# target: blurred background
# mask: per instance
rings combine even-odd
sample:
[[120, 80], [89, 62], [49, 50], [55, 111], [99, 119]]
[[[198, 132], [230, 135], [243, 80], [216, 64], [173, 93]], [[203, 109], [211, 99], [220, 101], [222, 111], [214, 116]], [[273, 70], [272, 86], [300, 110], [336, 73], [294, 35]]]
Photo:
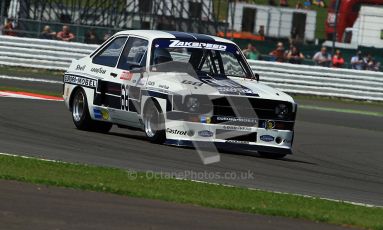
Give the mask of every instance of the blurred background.
[[[1, 0], [0, 5], [1, 34], [10, 36], [40, 38], [44, 39], [63, 40], [59, 35], [61, 31], [72, 34], [70, 41], [92, 44], [100, 44], [118, 31], [128, 29], [147, 29], [170, 30], [201, 33], [216, 35], [234, 40], [245, 52], [247, 59], [286, 62], [297, 64], [319, 65], [337, 68], [345, 68], [364, 69], [378, 71], [382, 70], [380, 64], [383, 60], [383, 0], [256, 0], [240, 1], [218, 0], [61, 0]], [[323, 64], [314, 57], [320, 55], [325, 56], [330, 55], [330, 62]]]

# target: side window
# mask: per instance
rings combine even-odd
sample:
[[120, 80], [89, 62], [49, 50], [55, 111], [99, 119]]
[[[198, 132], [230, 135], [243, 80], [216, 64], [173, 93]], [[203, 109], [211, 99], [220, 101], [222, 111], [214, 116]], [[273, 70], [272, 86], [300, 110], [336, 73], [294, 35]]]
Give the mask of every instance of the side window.
[[96, 64], [113, 67], [117, 64], [118, 58], [125, 43], [127, 39], [126, 37], [119, 37], [115, 39], [110, 43], [100, 52], [94, 57], [92, 63]]
[[134, 68], [140, 68], [145, 66], [147, 57], [148, 41], [140, 38], [130, 37], [121, 55], [120, 60], [117, 67], [120, 69], [129, 70], [130, 70]]

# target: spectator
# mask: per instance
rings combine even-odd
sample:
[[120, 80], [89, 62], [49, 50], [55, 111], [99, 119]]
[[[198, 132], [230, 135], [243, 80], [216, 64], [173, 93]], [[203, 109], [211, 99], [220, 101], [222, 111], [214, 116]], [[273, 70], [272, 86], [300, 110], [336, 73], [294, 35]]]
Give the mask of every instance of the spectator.
[[295, 6], [296, 9], [303, 9], [303, 5], [301, 1], [299, 0], [298, 1]]
[[291, 35], [290, 40], [290, 44], [294, 44], [301, 43], [302, 41], [301, 37], [300, 36], [299, 32], [296, 26], [293, 26], [293, 27], [290, 34]]
[[56, 32], [52, 32], [50, 26], [46, 25], [43, 30], [39, 37], [39, 38], [44, 39], [51, 39], [49, 40], [55, 39], [56, 35]]
[[372, 56], [371, 54], [370, 55], [369, 53], [365, 59], [366, 66], [366, 70], [375, 71], [379, 71], [380, 63], [375, 60]]
[[14, 23], [13, 19], [8, 19], [3, 28], [3, 35], [14, 36], [18, 35], [17, 34], [15, 30], [16, 27], [16, 23]]
[[244, 49], [243, 52], [246, 58], [249, 59], [254, 60], [258, 60], [259, 58], [259, 53], [254, 46], [250, 43], [249, 42], [247, 49]]
[[73, 40], [75, 39], [75, 35], [72, 33], [70, 31], [69, 27], [66, 25], [65, 25], [62, 27], [62, 31], [58, 32], [57, 35], [57, 39], [60, 40], [64, 41], [68, 41], [68, 42]]
[[323, 8], [325, 8], [325, 4], [323, 0], [314, 0], [313, 3], [314, 5], [319, 6]]
[[314, 55], [313, 60], [315, 63], [317, 65], [325, 67], [329, 67], [329, 66], [331, 62], [331, 55], [327, 52], [327, 48], [326, 47], [322, 47], [320, 51], [319, 51]]
[[345, 63], [344, 58], [343, 58], [340, 50], [336, 50], [336, 52], [332, 59], [332, 66], [336, 68], [341, 68], [344, 64]]
[[311, 0], [305, 0], [303, 4], [304, 8], [306, 9], [310, 9], [312, 4]]
[[279, 62], [283, 62], [285, 61], [285, 57], [284, 52], [285, 54], [284, 46], [282, 42], [278, 42], [276, 49], [270, 52], [270, 53], [268, 54], [272, 56], [272, 60], [275, 61]]
[[103, 37], [103, 42], [104, 42], [110, 38], [111, 36], [111, 31], [109, 31], [105, 33]]
[[264, 25], [260, 25], [258, 32], [258, 36], [259, 35], [263, 37], [265, 36], [265, 29]]
[[352, 69], [360, 70], [364, 70], [366, 68], [366, 64], [361, 51], [357, 51], [356, 55], [351, 58], [351, 63]]
[[85, 43], [90, 44], [98, 44], [99, 42], [98, 36], [97, 35], [94, 29], [89, 30], [91, 31], [86, 32], [85, 37]]
[[286, 59], [287, 59], [289, 63], [296, 64], [301, 64], [304, 58], [305, 58], [304, 56], [296, 46], [291, 46], [290, 50], [287, 52]]
[[280, 6], [287, 7], [288, 7], [288, 0], [280, 0]]
[[268, 4], [271, 6], [276, 6], [275, 0], [268, 0]]

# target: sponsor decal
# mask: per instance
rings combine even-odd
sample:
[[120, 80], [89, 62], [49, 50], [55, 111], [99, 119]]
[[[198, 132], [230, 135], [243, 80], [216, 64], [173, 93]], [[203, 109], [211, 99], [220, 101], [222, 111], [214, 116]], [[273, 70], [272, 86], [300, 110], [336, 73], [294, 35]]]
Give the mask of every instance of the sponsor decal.
[[260, 123], [259, 127], [262, 128], [269, 129], [273, 129], [275, 126], [275, 121], [270, 120], [266, 120], [264, 121], [261, 123]]
[[152, 81], [148, 81], [147, 85], [148, 84], [150, 86], [154, 86], [155, 84], [156, 83]]
[[198, 134], [199, 136], [204, 137], [212, 137], [213, 136], [213, 132], [212, 132], [208, 130], [201, 130], [203, 131], [199, 131]]
[[231, 94], [240, 95], [244, 94], [246, 95], [250, 94], [252, 95], [256, 95], [252, 90], [241, 85], [229, 79], [221, 79], [221, 80], [210, 78], [206, 78], [200, 80], [203, 81], [203, 82], [217, 89], [220, 93], [225, 94]]
[[180, 130], [167, 128], [166, 131], [167, 133], [179, 135], [186, 135], [189, 133], [186, 131], [182, 131]]
[[249, 144], [249, 142], [247, 141], [231, 140], [227, 140], [226, 143], [230, 143], [241, 144]]
[[167, 89], [165, 90], [169, 89], [169, 86], [165, 85], [159, 85], [158, 87], [163, 89]]
[[121, 80], [125, 80], [130, 81], [132, 79], [133, 73], [132, 73], [129, 71], [123, 71], [120, 76], [120, 78]]
[[108, 110], [104, 109], [94, 108], [94, 115], [96, 119], [108, 120], [109, 118], [109, 114]]
[[203, 116], [200, 117], [200, 122], [203, 123], [210, 124], [211, 122], [211, 117]]
[[184, 80], [180, 83], [185, 84], [187, 84], [195, 86], [201, 86], [205, 83], [200, 82], [196, 82], [188, 80]]
[[96, 88], [97, 86], [97, 80], [93, 79], [86, 78], [77, 76], [69, 75], [64, 75], [64, 82], [67, 83], [79, 85], [92, 88]]
[[265, 142], [270, 142], [274, 141], [275, 138], [273, 136], [267, 135], [261, 135], [260, 137], [260, 141], [261, 140]]
[[265, 125], [266, 123], [266, 129], [273, 129], [275, 126], [275, 122], [270, 120], [266, 121]]
[[227, 48], [227, 46], [225, 45], [216, 44], [199, 42], [188, 42], [177, 40], [171, 40], [171, 45], [170, 43], [169, 47], [173, 47], [192, 48], [208, 49], [215, 50], [220, 50], [225, 51]]
[[240, 122], [257, 123], [257, 120], [253, 118], [248, 118], [232, 117], [222, 116], [218, 116], [217, 119], [217, 121], [225, 121]]
[[263, 127], [266, 129], [273, 129], [275, 126], [275, 122], [270, 120], [266, 120], [268, 121], [264, 121]]
[[80, 71], [84, 71], [86, 67], [86, 65], [80, 66], [82, 65], [77, 65], [76, 68], [76, 70]]
[[101, 67], [99, 68], [91, 68], [91, 72], [102, 74], [105, 74], [106, 72], [106, 70]]
[[251, 131], [251, 128], [249, 127], [239, 126], [225, 125], [224, 124], [223, 129], [227, 130], [242, 131]]
[[285, 139], [284, 138], [283, 143], [291, 144], [292, 142], [292, 140], [289, 140]]

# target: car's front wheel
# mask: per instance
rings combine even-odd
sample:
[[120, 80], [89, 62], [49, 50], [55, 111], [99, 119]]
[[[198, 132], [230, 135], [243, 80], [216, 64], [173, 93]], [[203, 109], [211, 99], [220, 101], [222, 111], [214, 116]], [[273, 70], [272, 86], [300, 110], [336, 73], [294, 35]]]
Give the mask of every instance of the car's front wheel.
[[164, 119], [164, 116], [159, 105], [155, 103], [152, 99], [148, 99], [151, 101], [148, 101], [145, 107], [143, 115], [143, 119], [145, 128], [145, 133], [148, 139], [152, 142], [161, 144], [165, 142], [166, 138]]
[[74, 93], [74, 94], [71, 107], [72, 109], [72, 115], [73, 121], [76, 127], [81, 130], [92, 131], [107, 133], [112, 127], [112, 124], [107, 122], [95, 121], [91, 119], [88, 107], [88, 104], [85, 92], [82, 88], [78, 88]]

